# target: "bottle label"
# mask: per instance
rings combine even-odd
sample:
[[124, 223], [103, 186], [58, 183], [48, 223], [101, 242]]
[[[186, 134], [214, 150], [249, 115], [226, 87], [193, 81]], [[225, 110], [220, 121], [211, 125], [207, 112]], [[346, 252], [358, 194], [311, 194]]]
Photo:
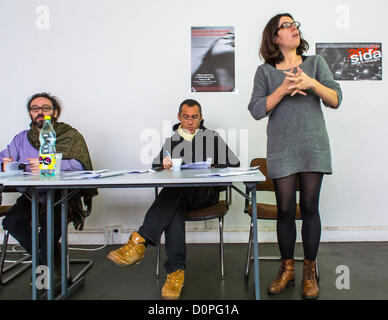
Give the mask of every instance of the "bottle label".
[[55, 154], [40, 154], [39, 157], [39, 169], [42, 170], [53, 170], [55, 169], [56, 159]]

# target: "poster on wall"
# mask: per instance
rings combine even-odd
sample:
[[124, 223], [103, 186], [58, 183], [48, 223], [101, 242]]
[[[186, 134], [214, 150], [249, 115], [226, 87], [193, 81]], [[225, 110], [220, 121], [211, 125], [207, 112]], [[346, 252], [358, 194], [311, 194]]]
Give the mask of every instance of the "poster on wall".
[[368, 43], [364, 42], [362, 43], [316, 43], [316, 53], [322, 55], [328, 64], [330, 69], [332, 72], [335, 80], [382, 80], [382, 43]]
[[234, 27], [214, 27], [207, 26], [203, 27], [191, 27], [191, 92], [235, 92], [235, 38]]

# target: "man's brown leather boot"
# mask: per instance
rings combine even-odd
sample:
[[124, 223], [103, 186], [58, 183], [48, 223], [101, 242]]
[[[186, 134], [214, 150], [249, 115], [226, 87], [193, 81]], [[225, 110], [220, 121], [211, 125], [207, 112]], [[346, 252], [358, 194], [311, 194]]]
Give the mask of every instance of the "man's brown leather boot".
[[144, 253], [146, 248], [145, 244], [146, 240], [137, 232], [133, 232], [130, 237], [128, 241], [125, 245], [118, 249], [110, 252], [107, 257], [109, 259], [119, 266], [124, 266], [126, 267], [134, 264], [140, 263], [144, 257]]
[[303, 272], [302, 290], [302, 294], [303, 298], [308, 299], [314, 299], [318, 298], [319, 294], [319, 288], [317, 283], [316, 266], [316, 262], [315, 260], [313, 261], [305, 259], [304, 261]]
[[278, 294], [288, 286], [294, 284], [295, 280], [295, 271], [294, 266], [295, 260], [293, 259], [281, 259], [281, 265], [278, 274], [277, 278], [271, 283], [268, 289], [268, 293], [273, 294]]

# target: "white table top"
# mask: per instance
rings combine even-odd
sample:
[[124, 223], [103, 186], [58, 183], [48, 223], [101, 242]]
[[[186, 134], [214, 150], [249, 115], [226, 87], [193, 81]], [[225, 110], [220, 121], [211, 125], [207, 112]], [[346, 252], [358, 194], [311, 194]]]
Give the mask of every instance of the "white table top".
[[209, 184], [219, 185], [237, 182], [248, 182], [256, 183], [261, 181], [265, 181], [265, 176], [260, 172], [251, 174], [221, 177], [216, 176], [204, 177], [205, 176], [198, 177], [197, 174], [210, 173], [216, 173], [223, 169], [209, 168], [211, 169], [196, 169], [176, 171], [169, 170], [165, 170], [157, 172], [135, 173], [103, 178], [68, 180], [60, 176], [48, 177], [42, 177], [38, 175], [31, 175], [2, 178], [0, 176], [0, 182], [3, 186], [22, 187], [26, 186], [33, 187], [65, 187], [73, 188], [77, 186], [82, 187], [88, 186], [95, 187], [123, 186], [140, 185], [146, 186], [161, 185], [198, 184]]

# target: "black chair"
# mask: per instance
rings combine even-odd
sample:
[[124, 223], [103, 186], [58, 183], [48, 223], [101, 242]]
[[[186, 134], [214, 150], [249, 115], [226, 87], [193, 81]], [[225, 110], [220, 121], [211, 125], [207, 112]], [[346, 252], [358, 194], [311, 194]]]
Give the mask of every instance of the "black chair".
[[[69, 249], [68, 247], [67, 258], [67, 272], [68, 280], [73, 283], [75, 282], [83, 276], [93, 265], [93, 260], [89, 259], [69, 259]], [[74, 276], [70, 278], [70, 265], [80, 265], [84, 264], [85, 266]], [[92, 209], [92, 199], [89, 199], [89, 201], [85, 201], [86, 209], [87, 210], [83, 210], [83, 207], [82, 209], [84, 213], [84, 217], [88, 217], [91, 213]]]
[[[5, 266], [6, 258], [6, 254], [21, 254], [26, 252], [24, 251], [17, 251], [7, 250], [8, 242], [9, 238], [9, 234], [8, 230], [4, 230], [4, 235], [0, 261], [0, 284], [5, 285], [28, 269], [32, 264], [33, 262], [25, 263], [27, 259], [31, 259], [31, 255], [26, 255], [26, 256], [16, 261], [11, 263], [9, 266]], [[92, 267], [93, 263], [91, 259], [69, 259], [69, 254], [67, 251], [67, 276], [69, 284], [76, 282], [79, 279]], [[86, 264], [74, 277], [71, 277], [70, 272], [70, 265], [78, 265], [81, 264]], [[3, 280], [3, 275], [21, 264], [26, 264], [4, 279]], [[5, 215], [7, 211], [13, 207], [11, 206], [0, 206], [0, 217]], [[87, 209], [85, 212], [85, 217], [89, 216], [91, 212], [92, 206], [92, 200], [87, 205]]]
[[[223, 237], [223, 233], [224, 217], [228, 211], [231, 203], [231, 187], [230, 186], [226, 187], [217, 187], [220, 192], [226, 192], [226, 200], [221, 200], [216, 204], [207, 208], [198, 210], [190, 210], [185, 213], [185, 221], [203, 221], [215, 219], [219, 219], [219, 231], [220, 239], [219, 246], [220, 258], [221, 274], [221, 278], [224, 279], [224, 270]], [[159, 277], [160, 275], [160, 243], [158, 243], [157, 248], [157, 261], [156, 276]], [[158, 188], [155, 188], [155, 197], [159, 196], [158, 195]]]
[[[272, 180], [268, 178], [266, 158], [256, 158], [252, 160], [250, 165], [251, 167], [258, 166], [260, 170], [266, 178], [266, 181], [256, 185], [256, 191], [262, 191], [275, 193], [274, 185]], [[252, 210], [252, 206], [246, 199], [245, 204], [244, 212], [250, 215], [251, 218], [250, 229], [248, 244], [248, 249], [246, 258], [245, 277], [248, 278], [249, 272], [250, 264], [253, 259], [252, 255], [253, 229]], [[277, 220], [277, 206], [272, 204], [268, 204], [259, 202], [256, 204], [257, 208], [257, 218], [265, 220]], [[282, 258], [279, 256], [260, 256], [259, 260], [279, 260]], [[299, 203], [297, 203], [295, 220], [300, 220], [302, 219], [300, 207]], [[304, 257], [294, 257], [295, 261], [304, 261]], [[318, 260], [316, 260], [316, 270], [318, 280]], [[299, 181], [298, 179], [296, 188], [298, 192], [300, 190]], [[247, 193], [248, 196], [248, 190]]]
[[[7, 249], [9, 237], [9, 233], [8, 230], [4, 230], [4, 234], [0, 262], [0, 284], [4, 285], [8, 283], [24, 272], [31, 267], [32, 263], [26, 261], [32, 257], [23, 250], [14, 251]], [[15, 254], [19, 255], [24, 253], [24, 257], [16, 261], [10, 262], [8, 266], [5, 266], [6, 260], [6, 255]], [[0, 206], [0, 217], [4, 216], [13, 206]], [[16, 267], [23, 265], [19, 268], [15, 272], [11, 274], [8, 273], [12, 270]], [[4, 277], [5, 272], [9, 274], [5, 277]]]

